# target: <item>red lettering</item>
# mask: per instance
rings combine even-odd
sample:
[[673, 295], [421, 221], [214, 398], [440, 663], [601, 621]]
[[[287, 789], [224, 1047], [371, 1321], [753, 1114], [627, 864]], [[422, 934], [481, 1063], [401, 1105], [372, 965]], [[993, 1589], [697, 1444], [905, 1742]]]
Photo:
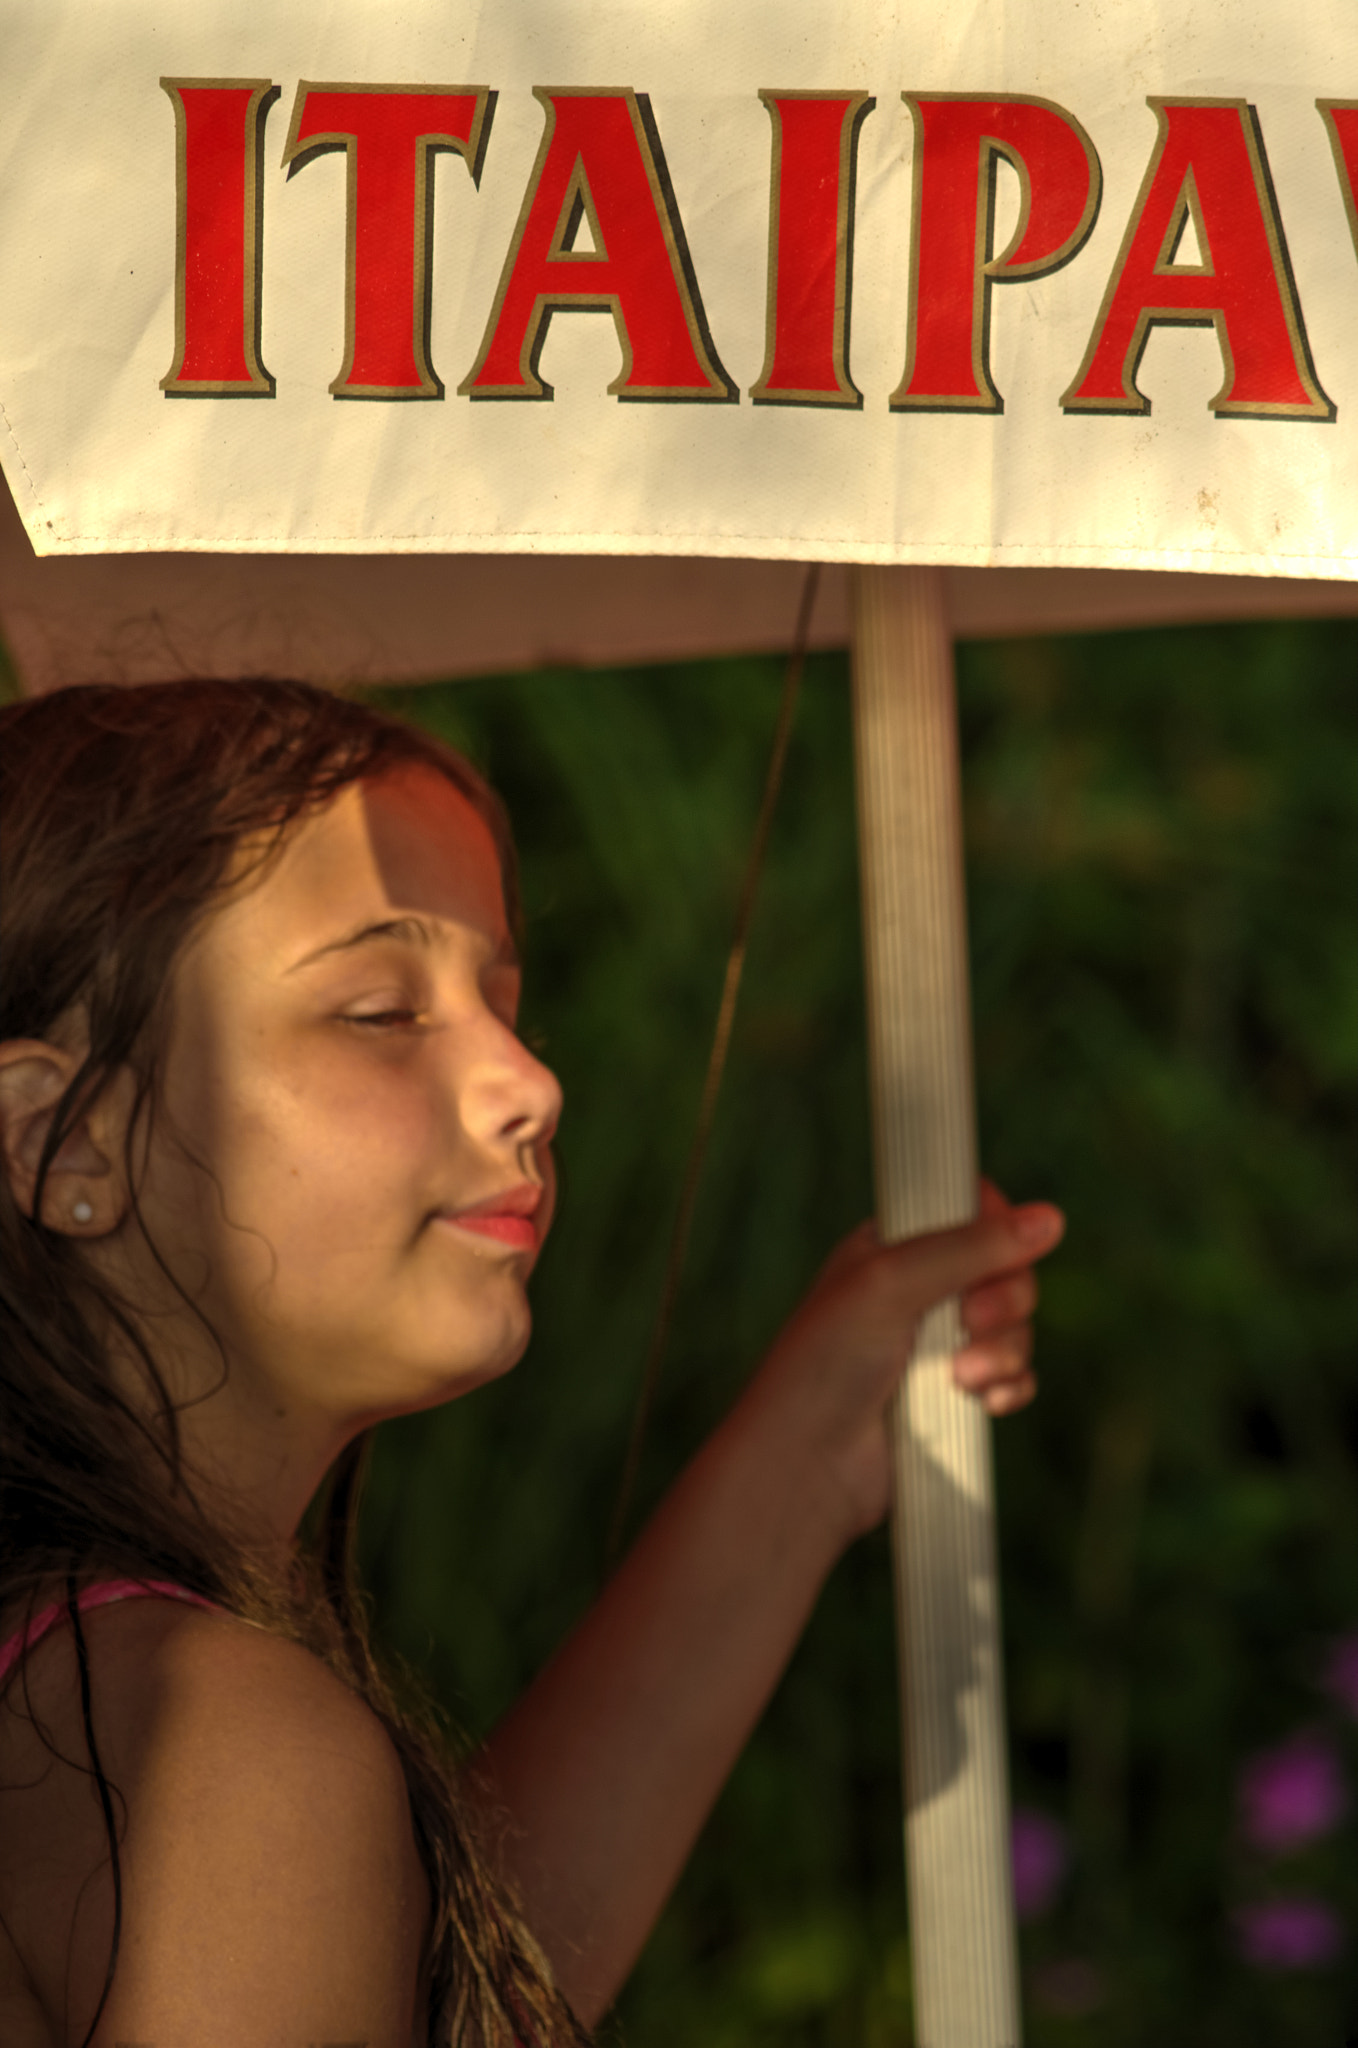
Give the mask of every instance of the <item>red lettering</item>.
[[[1076, 255], [1094, 225], [1101, 193], [1101, 169], [1091, 140], [1072, 115], [1047, 100], [1021, 96], [905, 95], [915, 127], [909, 337], [905, 375], [890, 402], [893, 409], [1003, 412], [1003, 400], [993, 384], [989, 364], [991, 285], [1049, 275]], [[1021, 204], [1016, 229], [1002, 253], [993, 249], [997, 171], [1001, 157], [1012, 165], [1020, 180]]]
[[857, 140], [861, 123], [876, 103], [866, 95], [760, 91], [773, 125], [773, 167], [771, 191], [765, 364], [750, 394], [755, 403], [862, 406], [862, 396], [850, 379], [847, 362], [851, 305], [853, 211]]
[[[1174, 101], [1151, 96], [1160, 131], [1081, 368], [1062, 399], [1064, 410], [1148, 414], [1152, 407], [1135, 382], [1149, 334], [1159, 324], [1214, 328], [1223, 360], [1224, 382], [1208, 404], [1216, 415], [1331, 419], [1335, 410], [1319, 386], [1312, 365], [1255, 111], [1240, 100]], [[1189, 224], [1197, 243], [1197, 261], [1178, 260]]]
[[342, 151], [348, 159], [346, 333], [343, 367], [329, 388], [337, 398], [442, 398], [444, 389], [431, 364], [429, 348], [433, 192], [432, 157], [439, 151], [461, 155], [478, 184], [494, 97], [481, 87], [325, 85], [300, 82], [283, 160], [291, 175], [318, 155]]
[[261, 170], [264, 124], [278, 90], [267, 80], [203, 80], [168, 78], [159, 80], [174, 106], [177, 140], [176, 342], [172, 368], [160, 383], [167, 396], [273, 396], [275, 382], [261, 364], [259, 348], [262, 187]]
[[1316, 104], [1325, 122], [1338, 174], [1351, 235], [1358, 254], [1358, 102], [1318, 99]]
[[[476, 363], [458, 390], [475, 398], [552, 398], [537, 369], [553, 312], [606, 311], [613, 318], [624, 360], [608, 391], [628, 400], [729, 400], [737, 394], [714, 352], [648, 99], [629, 90], [533, 89], [546, 111], [545, 131]], [[587, 228], [591, 247], [576, 247], [582, 230]]]

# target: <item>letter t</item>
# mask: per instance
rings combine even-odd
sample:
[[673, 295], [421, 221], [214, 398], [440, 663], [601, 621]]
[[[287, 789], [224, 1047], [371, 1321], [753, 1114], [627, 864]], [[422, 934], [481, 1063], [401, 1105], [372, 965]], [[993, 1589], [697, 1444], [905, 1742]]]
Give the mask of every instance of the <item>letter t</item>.
[[492, 93], [481, 87], [321, 85], [300, 81], [283, 159], [290, 176], [317, 155], [340, 150], [347, 156], [346, 340], [343, 366], [329, 390], [340, 398], [442, 398], [444, 389], [429, 359], [433, 181], [429, 157], [437, 150], [461, 154], [477, 184], [494, 106]]

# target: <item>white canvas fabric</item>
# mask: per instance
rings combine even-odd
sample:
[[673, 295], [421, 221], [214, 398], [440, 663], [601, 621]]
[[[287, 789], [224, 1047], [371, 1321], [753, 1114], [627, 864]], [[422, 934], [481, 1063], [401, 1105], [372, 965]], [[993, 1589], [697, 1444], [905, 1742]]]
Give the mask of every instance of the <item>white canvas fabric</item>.
[[[695, 557], [506, 555], [263, 556], [179, 552], [35, 557], [7, 495], [0, 488], [0, 631], [28, 691], [82, 682], [142, 682], [194, 675], [299, 675], [331, 684], [378, 683], [567, 666], [603, 666], [778, 651], [791, 645], [804, 572], [800, 563]], [[1139, 571], [956, 567], [943, 571], [947, 624], [958, 639], [1271, 617], [1358, 613], [1358, 582]], [[850, 640], [849, 569], [831, 565], [822, 575], [809, 633], [813, 647], [843, 647]]]
[[[1184, 9], [1155, 0], [979, 0], [948, 11], [916, 4], [758, 5], [416, 0], [390, 11], [361, 0], [205, 0], [190, 10], [159, 0], [0, 0], [7, 83], [0, 116], [0, 448], [10, 489], [37, 553], [152, 551], [646, 555], [1168, 570], [1350, 580], [1358, 557], [1358, 291], [1345, 96], [1358, 97], [1358, 16], [1339, 1]], [[234, 262], [243, 266], [235, 389], [198, 315]], [[241, 132], [235, 229], [208, 205], [232, 180], [202, 140], [217, 117]], [[406, 382], [383, 387], [373, 321], [406, 332]], [[361, 331], [346, 352], [346, 260]], [[413, 107], [438, 122], [426, 149]]]

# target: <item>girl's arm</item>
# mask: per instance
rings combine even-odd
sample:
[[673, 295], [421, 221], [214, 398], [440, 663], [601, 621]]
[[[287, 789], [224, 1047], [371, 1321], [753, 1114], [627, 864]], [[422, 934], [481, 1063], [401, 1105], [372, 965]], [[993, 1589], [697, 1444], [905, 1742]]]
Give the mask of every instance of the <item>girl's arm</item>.
[[956, 1362], [959, 1382], [983, 1394], [994, 1413], [1031, 1397], [1029, 1316], [1037, 1296], [1030, 1263], [1058, 1242], [1061, 1218], [1045, 1204], [1013, 1210], [989, 1190], [978, 1222], [882, 1250], [869, 1227], [843, 1243], [735, 1408], [674, 1486], [599, 1600], [492, 1738], [483, 1757], [487, 1800], [507, 1815], [502, 1856], [567, 1998], [588, 2024], [607, 2009], [646, 1938], [738, 1753], [770, 1696], [829, 1570], [847, 1544], [886, 1512], [889, 1480], [883, 1411], [906, 1362], [919, 1314], [934, 1302], [960, 1292], [972, 1341]]

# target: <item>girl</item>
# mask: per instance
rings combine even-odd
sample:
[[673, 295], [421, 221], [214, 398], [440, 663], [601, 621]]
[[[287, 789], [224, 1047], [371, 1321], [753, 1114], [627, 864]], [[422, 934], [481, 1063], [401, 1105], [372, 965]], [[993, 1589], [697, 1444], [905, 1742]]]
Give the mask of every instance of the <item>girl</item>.
[[997, 1413], [1028, 1400], [1032, 1264], [1060, 1235], [1058, 1212], [987, 1193], [978, 1222], [885, 1250], [867, 1227], [842, 1244], [723, 1425], [684, 1474], [586, 1619], [469, 1768], [455, 1775], [427, 1721], [398, 1703], [371, 1655], [348, 1561], [363, 1444], [378, 1420], [445, 1401], [513, 1367], [530, 1334], [525, 1286], [551, 1219], [558, 1083], [517, 1038], [514, 863], [500, 805], [463, 759], [392, 719], [302, 685], [187, 683], [72, 690], [0, 713], [0, 1143], [0, 1688], [0, 2036], [9, 2048], [299, 2048], [324, 2042], [395, 2048], [578, 2042], [617, 1993], [836, 1556], [887, 1504], [884, 1410], [925, 1307], [960, 1291], [971, 1336], [956, 1375]]

